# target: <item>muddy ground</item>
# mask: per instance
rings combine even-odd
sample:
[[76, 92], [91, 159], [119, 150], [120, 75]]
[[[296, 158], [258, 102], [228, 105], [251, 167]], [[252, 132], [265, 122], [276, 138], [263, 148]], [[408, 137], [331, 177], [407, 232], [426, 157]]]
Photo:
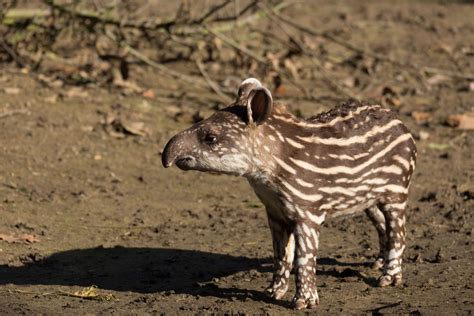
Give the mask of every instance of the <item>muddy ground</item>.
[[[174, 85], [143, 64], [132, 68], [131, 74], [140, 84], [158, 93], [151, 98], [136, 94], [125, 94], [115, 87], [89, 86], [77, 93], [67, 93], [69, 86], [54, 90], [41, 84], [32, 72], [26, 73], [13, 64], [3, 63], [0, 69], [0, 111], [22, 110], [0, 117], [0, 233], [19, 240], [0, 240], [0, 314], [134, 314], [192, 312], [287, 313], [294, 288], [280, 301], [269, 300], [262, 292], [271, 280], [272, 252], [271, 239], [264, 210], [244, 179], [168, 169], [161, 167], [160, 151], [170, 136], [192, 123], [193, 118], [182, 115], [178, 119], [175, 112], [184, 107], [191, 113], [210, 114], [213, 106], [204, 94], [184, 102], [173, 94], [159, 95], [165, 85]], [[471, 314], [474, 307], [473, 226], [474, 198], [474, 131], [456, 129], [444, 123], [447, 115], [473, 112], [474, 92], [468, 85], [474, 78], [449, 77], [433, 79], [424, 89], [404, 96], [402, 102], [395, 104], [404, 120], [418, 139], [418, 163], [410, 194], [403, 283], [401, 287], [377, 288], [374, 283], [380, 272], [371, 270], [368, 265], [377, 252], [376, 233], [364, 215], [328, 221], [322, 230], [317, 275], [321, 303], [315, 311], [329, 314], [358, 313]], [[340, 35], [355, 45], [427, 66], [448, 69], [465, 74], [474, 74], [474, 6], [468, 3], [440, 1], [368, 2], [315, 1], [296, 5], [284, 10], [288, 16], [316, 29], [339, 29]], [[330, 99], [313, 101], [282, 98], [294, 112], [310, 115], [334, 106], [338, 102]], [[146, 131], [137, 135], [109, 133], [107, 115], [144, 123]], [[93, 285], [97, 286], [100, 300], [66, 296]], [[429, 114], [431, 121], [421, 125], [415, 121], [415, 109]], [[381, 69], [370, 80], [392, 80], [393, 73]], [[168, 64], [176, 70], [190, 65], [178, 62]]]

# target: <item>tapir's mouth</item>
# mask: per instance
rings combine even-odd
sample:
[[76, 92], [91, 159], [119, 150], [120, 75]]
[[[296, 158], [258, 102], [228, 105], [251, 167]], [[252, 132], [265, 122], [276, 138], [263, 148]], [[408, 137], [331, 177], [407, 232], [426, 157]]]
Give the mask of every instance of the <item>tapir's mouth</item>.
[[195, 165], [196, 161], [194, 157], [188, 156], [184, 156], [186, 157], [181, 157], [176, 160], [175, 163], [177, 167], [183, 170], [192, 170]]

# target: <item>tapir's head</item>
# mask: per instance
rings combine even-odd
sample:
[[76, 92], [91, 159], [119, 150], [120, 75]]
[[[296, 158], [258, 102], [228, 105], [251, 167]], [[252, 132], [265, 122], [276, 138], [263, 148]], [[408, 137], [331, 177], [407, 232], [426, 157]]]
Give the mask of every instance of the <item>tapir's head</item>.
[[238, 175], [245, 175], [252, 171], [253, 163], [253, 155], [255, 148], [255, 138], [258, 130], [271, 114], [273, 109], [273, 101], [270, 92], [257, 80], [252, 77], [242, 82], [239, 88], [236, 101], [228, 107], [215, 113], [211, 117], [199, 122], [190, 128], [177, 134], [166, 144], [162, 156], [163, 167], [167, 168], [175, 164], [182, 170], [191, 170], [206, 171]]

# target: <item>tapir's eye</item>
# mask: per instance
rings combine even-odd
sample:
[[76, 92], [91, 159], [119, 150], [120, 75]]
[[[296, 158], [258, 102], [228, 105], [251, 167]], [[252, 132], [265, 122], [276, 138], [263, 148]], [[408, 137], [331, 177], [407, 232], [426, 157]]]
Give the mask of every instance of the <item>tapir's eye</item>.
[[212, 134], [207, 134], [204, 139], [204, 142], [209, 145], [213, 145], [213, 144], [217, 143], [217, 139], [216, 135]]

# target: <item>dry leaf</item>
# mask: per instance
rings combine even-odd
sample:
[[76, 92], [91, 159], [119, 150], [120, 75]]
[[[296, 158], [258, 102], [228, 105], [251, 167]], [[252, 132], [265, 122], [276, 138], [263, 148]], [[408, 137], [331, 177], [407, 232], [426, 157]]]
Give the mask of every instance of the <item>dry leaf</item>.
[[450, 77], [441, 74], [437, 74], [427, 79], [427, 84], [432, 86], [434, 85], [438, 85], [440, 84], [451, 80]]
[[288, 58], [284, 60], [284, 65], [291, 73], [294, 79], [299, 80], [300, 78], [298, 73], [299, 69], [298, 68], [295, 64], [291, 59]]
[[123, 120], [119, 118], [116, 118], [111, 115], [107, 115], [104, 122], [106, 132], [111, 136], [115, 138], [124, 138], [127, 134], [129, 135], [142, 136], [146, 136], [151, 134], [150, 130], [145, 126], [144, 122], [128, 121]]
[[84, 132], [90, 132], [94, 131], [94, 127], [89, 125], [83, 125], [85, 126], [81, 126], [81, 130]]
[[328, 61], [325, 61], [323, 64], [324, 69], [328, 70], [330, 71], [334, 69], [334, 64]]
[[66, 92], [66, 96], [70, 98], [78, 98], [83, 99], [88, 97], [89, 95], [89, 93], [83, 89], [79, 87], [73, 87]]
[[44, 98], [45, 102], [51, 103], [53, 104], [57, 102], [59, 96], [58, 94], [54, 94], [50, 96]]
[[357, 85], [358, 81], [357, 78], [353, 77], [354, 76], [350, 76], [343, 80], [344, 87], [345, 86], [349, 88], [353, 88]]
[[29, 234], [25, 234], [17, 236], [2, 234], [0, 234], [0, 240], [3, 240], [9, 243], [35, 243], [40, 241], [36, 236]]
[[104, 294], [100, 293], [98, 288], [94, 285], [92, 285], [92, 286], [84, 288], [84, 289], [70, 293], [70, 292], [61, 291], [57, 294], [72, 297], [76, 297], [84, 299], [92, 300], [105, 301], [115, 300], [116, 299], [114, 295], [112, 294]]
[[45, 84], [50, 87], [56, 88], [60, 88], [63, 87], [64, 83], [62, 80], [53, 78], [54, 77], [49, 77], [42, 74], [39, 74], [38, 77], [39, 80]]
[[474, 129], [474, 112], [470, 112], [472, 113], [467, 113], [454, 115], [450, 115], [447, 120], [447, 122], [450, 126], [455, 127], [459, 129], [470, 130]]
[[136, 83], [132, 81], [126, 80], [123, 79], [122, 75], [118, 69], [113, 69], [112, 73], [113, 75], [113, 84], [116, 86], [125, 90], [128, 90], [135, 93], [142, 93], [143, 89]]
[[270, 61], [274, 69], [278, 71], [280, 70], [280, 60], [278, 55], [271, 52], [268, 52], [266, 55], [266, 56]]
[[153, 90], [151, 89], [147, 89], [149, 90], [145, 90], [142, 94], [143, 97], [151, 99], [155, 98], [156, 95], [155, 94]]
[[282, 96], [287, 94], [287, 89], [285, 85], [281, 84], [279, 85], [278, 85], [274, 91], [274, 94]]
[[130, 134], [140, 136], [146, 136], [150, 134], [150, 132], [146, 127], [144, 122], [130, 122], [124, 121], [123, 123], [122, 121], [122, 126], [125, 130], [127, 132]]
[[384, 100], [386, 103], [392, 106], [399, 108], [402, 104], [402, 102], [400, 98], [394, 96], [392, 97], [385, 97]]
[[16, 95], [20, 93], [20, 89], [15, 87], [7, 87], [5, 88], [4, 89], [5, 93], [8, 94], [12, 95]]
[[432, 116], [430, 113], [419, 111], [413, 111], [411, 114], [414, 119], [415, 119], [416, 123], [420, 125], [424, 125], [428, 123], [432, 120]]
[[35, 243], [40, 241], [36, 236], [28, 234], [25, 234], [21, 236], [21, 239], [29, 243]]

